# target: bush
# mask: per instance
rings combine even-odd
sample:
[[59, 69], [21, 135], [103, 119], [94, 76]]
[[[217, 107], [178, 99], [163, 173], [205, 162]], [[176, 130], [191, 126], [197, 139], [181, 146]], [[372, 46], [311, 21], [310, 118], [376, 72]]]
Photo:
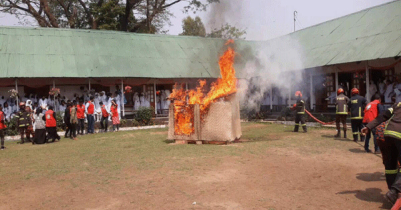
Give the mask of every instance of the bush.
[[16, 118], [11, 119], [10, 121], [6, 122], [7, 127], [6, 131], [6, 135], [8, 136], [12, 136], [20, 134], [19, 133], [17, 125], [17, 121]]
[[135, 119], [139, 124], [144, 125], [149, 125], [151, 122], [154, 112], [154, 111], [153, 107], [140, 107], [136, 114]]

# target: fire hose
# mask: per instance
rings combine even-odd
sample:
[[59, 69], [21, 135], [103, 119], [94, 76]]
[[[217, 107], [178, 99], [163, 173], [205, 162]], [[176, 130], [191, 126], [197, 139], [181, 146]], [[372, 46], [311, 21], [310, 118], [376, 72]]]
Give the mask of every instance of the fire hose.
[[323, 125], [330, 125], [335, 123], [335, 121], [326, 123], [318, 119], [312, 115], [309, 111], [305, 110], [306, 113], [314, 120], [319, 123]]

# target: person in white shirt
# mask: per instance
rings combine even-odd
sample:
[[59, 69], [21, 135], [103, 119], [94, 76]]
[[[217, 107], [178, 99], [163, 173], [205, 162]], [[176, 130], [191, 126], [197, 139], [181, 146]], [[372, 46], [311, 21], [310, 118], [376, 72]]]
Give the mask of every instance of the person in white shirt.
[[385, 89], [385, 83], [381, 80], [383, 79], [379, 79], [379, 85], [378, 83], [379, 93], [382, 95], [384, 95]]
[[138, 110], [141, 105], [141, 104], [138, 92], [135, 92], [134, 95], [133, 99], [134, 105], [134, 110]]
[[47, 109], [48, 105], [48, 99], [45, 99], [47, 98], [43, 95], [41, 99], [39, 101], [39, 106], [42, 107], [44, 113]]
[[62, 112], [62, 115], [64, 115], [66, 108], [66, 104], [64, 100], [62, 100], [60, 104], [58, 109], [61, 114]]
[[7, 120], [9, 121], [10, 119], [11, 113], [12, 115], [12, 111], [11, 106], [10, 108], [7, 102], [5, 102], [4, 105], [3, 111]]
[[384, 94], [385, 99], [385, 103], [390, 103], [392, 102], [391, 97], [392, 94], [394, 89], [393, 90], [394, 85], [394, 83], [393, 85], [390, 81], [386, 81], [387, 84], [385, 93]]
[[101, 108], [100, 103], [101, 99], [100, 98], [99, 93], [95, 93], [94, 95], [95, 95], [94, 101], [95, 109], [95, 120], [96, 122], [100, 121], [101, 117]]
[[164, 105], [164, 109], [167, 110], [168, 110], [171, 102], [172, 101], [166, 99], [170, 96], [170, 90], [165, 90], [164, 93], [165, 91], [165, 96], [164, 101], [165, 101]]

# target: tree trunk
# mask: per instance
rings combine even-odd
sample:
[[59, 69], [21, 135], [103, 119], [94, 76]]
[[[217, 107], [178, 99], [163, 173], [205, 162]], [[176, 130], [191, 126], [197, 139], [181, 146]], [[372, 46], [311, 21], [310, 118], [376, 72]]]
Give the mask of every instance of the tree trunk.
[[47, 0], [40, 0], [41, 4], [43, 5], [44, 11], [49, 20], [52, 27], [57, 28], [59, 27], [58, 23], [56, 19], [52, 13], [51, 13]]

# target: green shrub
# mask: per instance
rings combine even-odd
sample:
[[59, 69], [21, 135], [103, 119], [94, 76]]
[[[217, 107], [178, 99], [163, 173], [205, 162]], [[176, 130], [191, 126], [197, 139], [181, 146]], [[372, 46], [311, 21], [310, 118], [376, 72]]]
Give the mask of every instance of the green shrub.
[[140, 107], [136, 114], [135, 119], [139, 124], [144, 125], [149, 125], [151, 122], [154, 112], [154, 111], [153, 107]]
[[10, 121], [6, 122], [7, 127], [6, 131], [6, 135], [8, 136], [12, 136], [20, 134], [19, 133], [17, 125], [17, 119], [15, 118], [11, 119]]

